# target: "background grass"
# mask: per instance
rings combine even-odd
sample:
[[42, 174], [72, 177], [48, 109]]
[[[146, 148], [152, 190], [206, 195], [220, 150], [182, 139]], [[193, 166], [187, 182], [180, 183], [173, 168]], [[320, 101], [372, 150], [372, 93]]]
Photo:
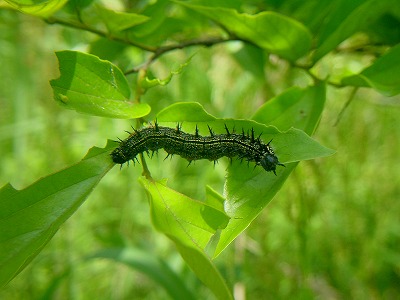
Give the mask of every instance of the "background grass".
[[[315, 138], [323, 144], [338, 151], [333, 157], [301, 163], [269, 206], [247, 231], [218, 258], [216, 263], [238, 295], [243, 287], [248, 299], [322, 298], [327, 299], [400, 299], [400, 201], [400, 172], [398, 167], [400, 142], [399, 97], [386, 98], [368, 89], [360, 89], [337, 126], [333, 126], [351, 91], [347, 89], [328, 88], [327, 104]], [[49, 26], [36, 19], [7, 11], [0, 11], [0, 148], [1, 156], [0, 185], [10, 182], [17, 188], [22, 188], [41, 177], [78, 161], [94, 145], [103, 147], [107, 139], [124, 138], [130, 122], [81, 115], [61, 108], [54, 102], [48, 81], [59, 76], [54, 51], [64, 49], [86, 50], [81, 40], [93, 40], [94, 36], [55, 26]], [[120, 171], [116, 166], [104, 179], [82, 207], [62, 228], [37, 258], [0, 293], [1, 299], [142, 299], [163, 299], [167, 294], [147, 277], [123, 265], [104, 259], [86, 259], [90, 255], [103, 248], [133, 246], [162, 258], [185, 279], [189, 288], [196, 291], [200, 298], [207, 298], [211, 295], [195, 278], [182, 261], [169, 241], [152, 228], [146, 196], [137, 181], [142, 168], [131, 166]], [[190, 65], [166, 87], [150, 90], [143, 99], [154, 107], [150, 120], [159, 109], [178, 101], [200, 101], [210, 113], [220, 117], [249, 118], [261, 103], [293, 85], [306, 86], [310, 79], [280, 60], [265, 61], [264, 78], [251, 68], [243, 69], [240, 59], [241, 43], [230, 43], [207, 49], [190, 49], [165, 55], [153, 68], [155, 75], [162, 77], [185, 61], [192, 53], [197, 52]], [[187, 169], [186, 162], [179, 158], [164, 161], [163, 153], [149, 162], [154, 179], [167, 178], [172, 187], [195, 198], [205, 197], [204, 185], [209, 184], [221, 193], [227, 161], [223, 160], [214, 168], [212, 163], [200, 161]], [[318, 67], [317, 72], [326, 72], [332, 77], [360, 69], [368, 63], [369, 58], [361, 55], [328, 55]], [[138, 59], [134, 50], [126, 49], [125, 58]]]

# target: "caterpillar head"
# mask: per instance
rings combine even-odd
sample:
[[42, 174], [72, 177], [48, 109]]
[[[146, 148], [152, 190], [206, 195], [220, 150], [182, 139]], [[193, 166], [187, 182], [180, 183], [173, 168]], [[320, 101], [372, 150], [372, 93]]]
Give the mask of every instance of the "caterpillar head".
[[266, 153], [261, 159], [260, 163], [263, 168], [267, 171], [272, 171], [276, 176], [276, 166], [279, 165], [285, 167], [284, 164], [280, 163], [277, 157], [272, 153]]
[[119, 146], [118, 148], [114, 149], [111, 154], [112, 159], [114, 163], [121, 164], [121, 165], [129, 160], [124, 154], [124, 153]]

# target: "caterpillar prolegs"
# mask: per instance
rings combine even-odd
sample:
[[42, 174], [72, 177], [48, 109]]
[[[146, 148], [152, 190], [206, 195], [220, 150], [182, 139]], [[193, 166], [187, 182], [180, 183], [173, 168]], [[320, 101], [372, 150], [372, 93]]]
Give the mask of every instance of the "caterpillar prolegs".
[[215, 134], [209, 126], [210, 136], [200, 136], [197, 126], [194, 134], [184, 133], [178, 125], [176, 128], [163, 127], [155, 123], [156, 125], [134, 131], [126, 140], [120, 140], [119, 147], [112, 151], [111, 156], [114, 163], [123, 164], [131, 160], [135, 160], [138, 154], [144, 152], [154, 152], [162, 148], [168, 153], [167, 157], [176, 154], [186, 159], [190, 162], [195, 160], [204, 159], [215, 161], [225, 156], [231, 159], [235, 157], [261, 166], [267, 171], [272, 171], [276, 176], [276, 165], [285, 166], [278, 159], [270, 145], [271, 141], [266, 144], [260, 139], [261, 134], [256, 138], [253, 127], [250, 133], [243, 130], [241, 134], [229, 131], [225, 124], [226, 133], [222, 134]]

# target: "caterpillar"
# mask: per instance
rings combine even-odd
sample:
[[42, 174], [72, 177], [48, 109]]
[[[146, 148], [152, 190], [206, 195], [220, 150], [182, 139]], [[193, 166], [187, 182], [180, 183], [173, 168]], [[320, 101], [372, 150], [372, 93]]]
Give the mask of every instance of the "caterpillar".
[[121, 165], [131, 160], [135, 161], [138, 154], [144, 152], [155, 152], [162, 148], [168, 153], [167, 157], [176, 154], [188, 160], [189, 164], [193, 161], [201, 159], [207, 159], [215, 162], [220, 158], [225, 156], [231, 159], [234, 157], [251, 162], [255, 162], [255, 167], [260, 165], [268, 172], [272, 171], [276, 176], [276, 165], [285, 166], [278, 159], [270, 145], [271, 141], [266, 144], [260, 139], [261, 134], [255, 138], [255, 133], [253, 128], [246, 134], [242, 128], [242, 134], [237, 134], [233, 129], [231, 133], [225, 124], [226, 133], [222, 134], [215, 134], [212, 129], [208, 126], [210, 136], [201, 136], [196, 124], [195, 134], [191, 134], [183, 132], [178, 124], [177, 128], [172, 128], [159, 126], [157, 122], [152, 126], [138, 130], [134, 130], [127, 139], [119, 141], [119, 146], [111, 152], [111, 156], [114, 163]]

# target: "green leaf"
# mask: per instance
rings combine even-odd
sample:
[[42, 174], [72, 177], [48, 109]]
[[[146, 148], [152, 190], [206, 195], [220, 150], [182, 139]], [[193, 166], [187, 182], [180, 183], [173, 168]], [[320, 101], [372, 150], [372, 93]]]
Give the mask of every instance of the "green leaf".
[[208, 17], [239, 38], [250, 42], [270, 52], [278, 55], [286, 59], [293, 61], [307, 54], [311, 47], [311, 35], [307, 28], [295, 20], [280, 14], [273, 12], [262, 12], [255, 15], [251, 15], [244, 13], [239, 13], [234, 9], [215, 7], [198, 6], [181, 2], [175, 2], [202, 14]]
[[174, 75], [179, 75], [183, 70], [190, 62], [193, 56], [193, 55], [190, 57], [182, 64], [175, 70], [171, 71], [169, 75], [164, 79], [159, 79], [157, 78], [151, 79], [147, 77], [144, 79], [146, 80], [141, 83], [141, 87], [145, 90], [147, 90], [150, 88], [161, 85], [161, 86], [165, 86], [166, 85], [170, 82]]
[[297, 87], [291, 88], [274, 98], [270, 99], [267, 103], [260, 107], [252, 119], [258, 122], [275, 126], [281, 130], [285, 131], [293, 127], [301, 129], [310, 135], [313, 133], [318, 122], [325, 103], [325, 83], [320, 83], [320, 84], [302, 89]]
[[390, 12], [393, 7], [398, 5], [398, 0], [371, 0], [367, 1], [363, 0], [355, 0], [351, 1], [343, 0], [337, 2], [336, 9], [332, 11], [330, 15], [326, 18], [325, 22], [320, 31], [317, 43], [317, 49], [314, 54], [313, 61], [316, 62], [346, 39], [355, 33], [360, 31], [375, 21], [386, 12]]
[[128, 248], [104, 249], [89, 256], [88, 259], [103, 258], [111, 259], [126, 265], [145, 274], [166, 290], [171, 297], [171, 299], [180, 299], [184, 300], [197, 299], [196, 295], [191, 292], [180, 276], [165, 263], [163, 259], [156, 257], [154, 253], [136, 248], [129, 247]]
[[111, 149], [115, 148], [115, 143], [109, 143], [104, 149], [92, 148], [81, 162], [68, 168], [47, 176], [41, 179], [23, 190], [16, 190], [10, 185], [4, 186], [0, 191], [0, 247], [1, 251], [0, 262], [0, 286], [4, 285], [19, 273], [36, 256], [52, 237], [63, 223], [72, 215], [88, 196], [101, 179], [110, 169], [114, 165], [109, 154]]
[[342, 84], [363, 87], [371, 87], [387, 96], [393, 96], [400, 93], [400, 45], [397, 45], [381, 57], [376, 60], [371, 66], [363, 70], [360, 74], [346, 77], [342, 79]]
[[23, 0], [18, 1], [12, 0], [5, 0], [11, 7], [20, 11], [24, 13], [40, 17], [48, 17], [50, 16], [63, 7], [67, 0], [51, 0], [45, 1]]
[[[294, 169], [297, 164], [287, 164], [290, 159], [286, 159], [284, 154], [285, 148], [281, 148], [275, 147], [276, 153], [279, 153], [279, 160], [286, 162], [286, 169], [281, 169], [277, 172], [277, 176], [271, 173], [267, 173], [260, 169], [249, 172], [248, 167], [236, 162], [229, 168], [224, 193], [226, 197], [225, 208], [227, 214], [231, 217], [231, 221], [225, 229], [221, 231], [221, 235], [214, 256], [218, 256], [238, 235], [244, 231], [269, 203], [280, 189], [287, 178]], [[288, 136], [286, 145], [292, 145], [293, 150], [299, 156], [304, 155], [303, 159], [307, 159], [307, 157], [315, 157], [331, 155], [335, 152], [318, 144], [298, 142]], [[293, 128], [286, 133], [291, 133]], [[295, 136], [296, 133], [292, 132]]]
[[208, 205], [203, 202], [197, 201], [175, 191], [170, 189], [162, 183], [148, 180], [144, 178], [139, 178], [140, 182], [149, 193], [151, 197], [150, 202], [152, 221], [155, 227], [173, 240], [182, 256], [201, 281], [212, 290], [219, 299], [232, 299], [232, 296], [225, 282], [211, 260], [204, 252], [206, 246], [217, 231], [225, 227], [229, 221], [229, 217], [223, 212]]
[[96, 5], [97, 11], [102, 20], [105, 24], [110, 32], [117, 32], [128, 29], [140, 24], [147, 22], [150, 18], [146, 16], [133, 13], [118, 12], [113, 10], [108, 9], [100, 5]]
[[139, 181], [149, 192], [152, 196], [151, 207], [152, 220], [155, 227], [164, 233], [182, 242], [190, 244], [194, 244], [200, 248], [204, 248], [217, 229], [224, 228], [227, 224], [229, 217], [224, 213], [200, 201], [194, 200], [169, 188], [160, 182], [153, 182], [140, 177]]
[[163, 122], [161, 121], [168, 122], [185, 122], [183, 121], [198, 122], [213, 121], [217, 119], [210, 114], [206, 112], [201, 104], [197, 102], [179, 102], [171, 105], [160, 111], [157, 115], [157, 120]]
[[147, 104], [135, 103], [128, 101], [130, 97], [130, 90], [126, 79], [121, 71], [114, 65], [110, 62], [102, 60], [93, 55], [72, 51], [61, 51], [56, 53], [59, 60], [61, 77], [50, 82], [53, 89], [54, 97], [57, 102], [64, 107], [82, 113], [105, 117], [120, 118], [138, 118], [147, 115], [150, 111], [150, 106]]
[[[294, 169], [298, 163], [287, 164], [285, 168], [278, 171], [276, 176], [259, 169], [249, 173], [242, 164], [234, 163], [228, 170], [224, 193], [226, 197], [225, 208], [231, 220], [226, 228], [222, 232], [214, 256], [218, 256], [240, 233], [244, 231], [268, 204], [280, 189], [287, 178]], [[291, 89], [268, 102], [257, 111], [254, 117], [257, 121], [281, 126], [285, 129], [295, 126], [305, 131], [309, 134], [313, 133], [319, 121], [325, 102], [325, 86], [322, 84], [302, 90], [297, 88]], [[282, 162], [286, 162], [321, 156], [331, 155], [335, 152], [320, 145], [307, 136], [304, 132], [293, 128], [273, 139], [272, 144], [277, 155]]]

